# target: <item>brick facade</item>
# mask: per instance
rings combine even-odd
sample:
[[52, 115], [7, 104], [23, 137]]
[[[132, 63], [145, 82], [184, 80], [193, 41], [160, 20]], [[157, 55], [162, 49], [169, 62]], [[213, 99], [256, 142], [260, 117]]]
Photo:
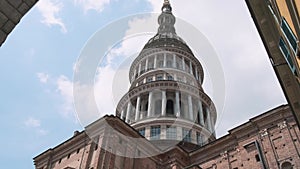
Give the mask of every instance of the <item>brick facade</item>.
[[0, 46], [3, 44], [6, 39], [8, 35], [20, 21], [21, 19], [29, 10], [38, 0], [1, 0], [0, 3]]
[[[300, 132], [297, 126], [288, 106], [280, 106], [261, 115], [253, 118], [248, 122], [237, 127], [229, 131], [229, 134], [210, 143], [201, 147], [199, 146], [193, 150], [185, 147], [186, 143], [182, 142], [176, 146], [170, 149], [162, 151], [152, 144], [126, 123], [114, 116], [107, 116], [87, 126], [85, 131], [81, 132], [75, 132], [74, 136], [65, 142], [52, 149], [46, 151], [33, 159], [36, 169], [94, 169], [98, 168], [117, 169], [138, 169], [142, 168], [149, 169], [176, 169], [183, 168], [196, 169], [200, 168], [207, 169], [213, 169], [220, 168], [224, 169], [253, 168], [265, 168], [280, 169], [285, 167], [281, 165], [290, 165], [294, 168], [300, 168], [300, 138]], [[139, 138], [139, 142], [134, 142], [129, 138]], [[146, 156], [151, 153], [156, 154], [153, 156]]]

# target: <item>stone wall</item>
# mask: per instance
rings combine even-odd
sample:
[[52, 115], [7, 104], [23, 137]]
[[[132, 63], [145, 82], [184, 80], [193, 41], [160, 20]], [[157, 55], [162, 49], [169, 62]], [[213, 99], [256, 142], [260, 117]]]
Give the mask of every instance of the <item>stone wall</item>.
[[29, 10], [38, 0], [1, 0], [0, 3], [0, 46], [3, 44], [9, 34], [20, 21], [21, 19]]

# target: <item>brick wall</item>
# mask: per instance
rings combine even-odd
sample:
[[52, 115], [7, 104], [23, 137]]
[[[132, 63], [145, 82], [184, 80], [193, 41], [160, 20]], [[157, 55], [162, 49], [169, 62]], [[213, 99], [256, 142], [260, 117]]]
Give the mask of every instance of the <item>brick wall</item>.
[[29, 10], [38, 0], [0, 0], [0, 46], [3, 44], [6, 39], [8, 35], [20, 21], [21, 19]]

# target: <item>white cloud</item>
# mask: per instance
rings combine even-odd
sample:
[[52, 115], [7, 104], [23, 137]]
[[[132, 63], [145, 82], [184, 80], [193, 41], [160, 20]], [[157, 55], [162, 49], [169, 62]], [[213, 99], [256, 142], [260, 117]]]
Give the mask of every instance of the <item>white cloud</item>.
[[38, 9], [41, 13], [43, 17], [42, 23], [46, 24], [48, 26], [56, 25], [60, 26], [62, 32], [65, 33], [67, 32], [66, 26], [65, 25], [60, 17], [58, 17], [59, 12], [60, 12], [63, 7], [63, 3], [61, 2], [50, 0], [40, 0], [39, 2], [38, 0], [37, 7]]
[[75, 5], [80, 5], [86, 13], [89, 10], [96, 10], [98, 12], [102, 12], [104, 8], [105, 5], [109, 4], [111, 0], [74, 0]]
[[23, 123], [28, 127], [37, 128], [41, 126], [41, 124], [40, 120], [36, 119], [32, 117], [30, 117]]
[[66, 76], [62, 75], [56, 80], [56, 84], [57, 90], [60, 95], [63, 99], [63, 103], [61, 112], [64, 117], [69, 117], [73, 115], [74, 113], [73, 96], [73, 84]]
[[41, 125], [41, 121], [38, 119], [31, 117], [27, 118], [24, 122], [24, 125], [32, 130], [34, 130], [38, 135], [43, 136], [47, 135], [48, 133], [48, 131], [42, 128]]
[[49, 75], [45, 73], [44, 73], [40, 72], [42, 73], [37, 73], [37, 76], [40, 82], [43, 83], [47, 83], [49, 79]]
[[38, 129], [37, 132], [38, 134], [44, 136], [48, 134], [48, 131], [43, 129]]

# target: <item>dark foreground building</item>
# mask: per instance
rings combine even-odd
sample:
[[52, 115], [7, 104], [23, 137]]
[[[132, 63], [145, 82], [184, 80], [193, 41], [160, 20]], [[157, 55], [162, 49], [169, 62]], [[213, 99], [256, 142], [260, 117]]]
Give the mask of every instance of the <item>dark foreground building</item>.
[[20, 21], [23, 16], [35, 5], [38, 0], [0, 0], [0, 46], [3, 44], [9, 34]]
[[300, 0], [246, 0], [249, 9], [254, 22], [263, 42], [274, 70], [293, 113], [298, 124], [300, 127], [300, 52], [299, 48], [300, 28]]
[[139, 55], [133, 62], [130, 68], [129, 75], [131, 86], [127, 94], [120, 100], [116, 110], [116, 116], [106, 116], [87, 126], [83, 132], [75, 132], [73, 137], [54, 148], [48, 150], [34, 158], [34, 162], [37, 169], [140, 169], [179, 169], [183, 168], [196, 169], [202, 168], [207, 169], [270, 168], [300, 168], [300, 149], [299, 130], [288, 106], [280, 106], [252, 119], [246, 123], [229, 131], [229, 134], [216, 140], [214, 128], [217, 117], [217, 113], [214, 105], [210, 98], [205, 93], [202, 87], [204, 75], [202, 66], [186, 43], [177, 35], [174, 27], [175, 21], [169, 1], [165, 0], [162, 8], [162, 12], [158, 19], [159, 26], [158, 33], [148, 41]]

